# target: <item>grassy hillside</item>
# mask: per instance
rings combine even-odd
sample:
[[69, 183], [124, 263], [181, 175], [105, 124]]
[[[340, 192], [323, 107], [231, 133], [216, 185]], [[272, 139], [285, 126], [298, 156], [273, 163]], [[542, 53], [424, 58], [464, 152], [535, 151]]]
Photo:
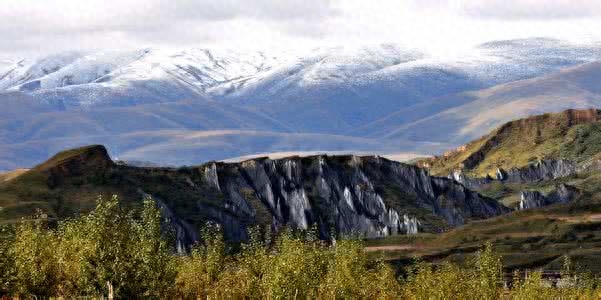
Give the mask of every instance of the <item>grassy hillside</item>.
[[12, 170], [14, 171], [0, 173], [0, 182], [6, 182], [11, 180], [19, 176], [28, 171], [28, 169], [15, 169], [17, 170]]
[[507, 169], [514, 167], [522, 167], [533, 161], [550, 158], [563, 158], [580, 161], [598, 157], [601, 152], [601, 111], [593, 109], [587, 110], [568, 110], [558, 113], [553, 113], [535, 116], [506, 123], [485, 136], [440, 156], [420, 161], [419, 164], [430, 169], [432, 174], [441, 175], [448, 175], [454, 170], [461, 169], [466, 173], [475, 176], [493, 175], [496, 169], [500, 167]]
[[483, 243], [492, 242], [496, 252], [502, 255], [506, 270], [536, 268], [559, 270], [563, 255], [569, 255], [576, 265], [597, 274], [601, 274], [601, 199], [601, 172], [595, 172], [544, 182], [518, 185], [497, 183], [483, 188], [482, 193], [494, 197], [510, 206], [519, 200], [519, 192], [523, 190], [536, 190], [546, 192], [553, 188], [556, 184], [565, 183], [576, 187], [580, 193], [577, 199], [567, 204], [557, 204], [542, 208], [513, 212], [503, 216], [480, 221], [473, 221], [466, 225], [438, 235], [428, 234], [420, 234], [412, 236], [392, 237], [380, 240], [368, 241], [369, 249], [374, 256], [382, 254], [390, 260], [406, 263], [416, 256], [431, 261], [449, 260], [458, 262], [472, 256]]
[[[21, 218], [33, 215], [37, 209], [41, 209], [50, 218], [64, 217], [90, 211], [94, 207], [97, 196], [110, 192], [98, 183], [107, 175], [108, 166], [113, 165], [105, 150], [102, 146], [90, 146], [59, 153], [47, 161], [8, 180], [0, 181], [0, 219], [4, 222], [13, 222]], [[115, 189], [116, 193], [122, 189]]]
[[109, 197], [114, 194], [119, 196], [130, 206], [139, 206], [143, 197], [141, 190], [164, 199], [176, 212], [191, 218], [197, 218], [189, 213], [190, 206], [199, 201], [203, 203], [213, 203], [217, 201], [213, 192], [201, 186], [191, 186], [186, 180], [190, 175], [168, 168], [134, 168], [113, 163], [104, 146], [94, 145], [60, 152], [45, 162], [9, 180], [0, 180], [0, 222], [12, 222], [32, 215], [39, 209], [51, 219], [60, 219], [89, 212], [96, 204], [98, 197]]
[[[443, 260], [461, 261], [473, 255], [481, 244], [492, 241], [497, 252], [503, 256], [505, 269], [539, 268], [559, 269], [563, 255], [568, 255], [579, 265], [597, 274], [601, 274], [601, 188], [601, 171], [592, 171], [567, 177], [540, 182], [526, 183], [511, 183], [496, 181], [477, 187], [478, 192], [501, 202], [508, 207], [516, 207], [522, 191], [538, 191], [546, 194], [555, 189], [558, 184], [565, 184], [578, 189], [578, 197], [570, 203], [552, 205], [548, 207], [515, 212], [499, 217], [470, 223], [439, 235], [421, 234], [409, 237], [397, 237], [368, 242], [373, 254], [383, 252], [388, 259], [406, 262], [415, 256], [434, 261]], [[601, 110], [569, 110], [559, 113], [546, 114], [513, 121], [505, 124], [483, 137], [438, 157], [420, 160], [417, 164], [428, 167], [433, 174], [446, 175], [458, 169], [471, 176], [493, 175], [497, 168], [521, 167], [539, 159], [560, 158], [581, 162], [601, 159]]]

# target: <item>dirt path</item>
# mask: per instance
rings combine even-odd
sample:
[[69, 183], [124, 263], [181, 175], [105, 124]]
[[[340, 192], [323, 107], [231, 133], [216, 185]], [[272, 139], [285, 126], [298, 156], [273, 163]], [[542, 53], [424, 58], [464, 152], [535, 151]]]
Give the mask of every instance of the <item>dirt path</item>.
[[410, 250], [414, 250], [424, 248], [418, 245], [384, 245], [382, 246], [370, 246], [365, 248], [366, 252], [385, 251], [393, 251]]
[[596, 213], [598, 214], [587, 214], [575, 216], [557, 216], [556, 218], [563, 221], [573, 223], [594, 222], [596, 222], [601, 221], [601, 213]]

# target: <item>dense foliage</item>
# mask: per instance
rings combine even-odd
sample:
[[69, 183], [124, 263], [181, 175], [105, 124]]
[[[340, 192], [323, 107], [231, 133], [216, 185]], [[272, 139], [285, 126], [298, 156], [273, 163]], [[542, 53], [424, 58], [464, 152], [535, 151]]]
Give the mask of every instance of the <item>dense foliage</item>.
[[276, 235], [252, 229], [250, 242], [234, 246], [225, 242], [216, 226], [207, 226], [203, 231], [203, 242], [192, 249], [191, 254], [182, 256], [173, 255], [172, 244], [159, 210], [152, 200], [147, 200], [141, 212], [123, 209], [116, 198], [99, 200], [96, 209], [88, 215], [49, 226], [43, 215], [3, 228], [0, 234], [0, 295], [26, 297], [47, 297], [106, 296], [113, 293], [116, 298], [266, 298], [270, 299], [293, 298], [317, 298], [326, 299], [345, 298], [393, 299], [544, 299], [555, 298], [568, 299], [585, 298], [596, 299], [601, 295], [596, 279], [589, 276], [575, 276], [567, 261], [565, 271], [558, 285], [552, 285], [535, 271], [526, 277], [517, 274], [508, 287], [502, 272], [501, 260], [488, 245], [466, 265], [444, 263], [437, 266], [419, 261], [398, 276], [393, 268], [385, 262], [369, 258], [360, 240], [341, 239], [333, 243], [326, 243], [316, 238], [315, 234], [286, 231]]

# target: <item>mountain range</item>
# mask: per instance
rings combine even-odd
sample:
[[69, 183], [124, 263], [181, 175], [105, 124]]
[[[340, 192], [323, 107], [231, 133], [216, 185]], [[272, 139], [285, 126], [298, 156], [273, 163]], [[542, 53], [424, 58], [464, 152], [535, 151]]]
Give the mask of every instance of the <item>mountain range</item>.
[[271, 152], [331, 152], [392, 154], [411, 153], [434, 154], [476, 138], [503, 122], [530, 114], [573, 108], [585, 108], [599, 105], [599, 88], [595, 81], [601, 71], [599, 45], [577, 45], [550, 39], [536, 38], [485, 43], [459, 57], [444, 59], [393, 44], [353, 47], [318, 48], [306, 53], [292, 51], [283, 53], [226, 51], [217, 49], [102, 51], [83, 53], [62, 53], [31, 60], [22, 60], [0, 68], [0, 158], [0, 171], [33, 166], [52, 154], [66, 148], [99, 143], [106, 145], [112, 156], [120, 160], [149, 161], [165, 165], [183, 165]]

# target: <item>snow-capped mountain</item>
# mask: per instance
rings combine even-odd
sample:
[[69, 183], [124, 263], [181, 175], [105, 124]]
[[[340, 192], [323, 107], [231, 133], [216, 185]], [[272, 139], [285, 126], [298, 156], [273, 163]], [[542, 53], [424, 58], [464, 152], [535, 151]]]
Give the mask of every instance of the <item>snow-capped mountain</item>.
[[[600, 57], [599, 48], [576, 46], [549, 39], [527, 39], [486, 43], [459, 57], [444, 60], [393, 44], [384, 44], [367, 47], [338, 47], [314, 49], [307, 53], [293, 53], [244, 52], [223, 50], [197, 49], [180, 50], [148, 49], [125, 51], [101, 51], [86, 53], [71, 52], [52, 55], [38, 59], [20, 60], [0, 73], [0, 90], [27, 92], [41, 99], [58, 94], [71, 100], [66, 104], [75, 106], [112, 103], [119, 106], [124, 105], [120, 98], [133, 98], [131, 87], [138, 89], [149, 89], [165, 100], [179, 100], [184, 96], [199, 96], [217, 98], [241, 99], [247, 103], [288, 101], [292, 98], [305, 97], [314, 90], [331, 93], [335, 90], [364, 89], [373, 85], [374, 91], [367, 91], [369, 97], [374, 98], [372, 93], [391, 93], [394, 97], [401, 90], [416, 90], [425, 81], [436, 82], [437, 87], [424, 88], [427, 97], [448, 93], [449, 89], [440, 85], [441, 81], [452, 90], [470, 89], [537, 76], [563, 67], [596, 60]], [[404, 97], [416, 97], [410, 93]]]
[[401, 124], [433, 114], [452, 106], [463, 104], [469, 98], [455, 98], [451, 101], [440, 101], [441, 97], [471, 90], [476, 90], [504, 83], [543, 75], [565, 67], [598, 60], [601, 56], [600, 48], [572, 45], [549, 39], [534, 39], [483, 44], [462, 56], [443, 59], [414, 51], [410, 51], [394, 45], [380, 45], [376, 47], [350, 49], [330, 48], [304, 57], [292, 65], [276, 69], [263, 76], [258, 76], [222, 98], [261, 111], [275, 118], [285, 117], [285, 121], [289, 126], [303, 131], [360, 135], [372, 135], [370, 128], [364, 126], [399, 111], [410, 110], [395, 120]]
[[[181, 51], [173, 51], [157, 49], [144, 49], [132, 51], [104, 51], [88, 53], [69, 53], [54, 55], [34, 60], [23, 60], [7, 69], [0, 77], [0, 90], [28, 92], [41, 100], [64, 100], [68, 106], [74, 106], [112, 103], [120, 106], [128, 103], [126, 98], [145, 97], [154, 92], [160, 98], [167, 100], [179, 100], [184, 97], [205, 96], [208, 88], [233, 81], [254, 76], [258, 73], [268, 71], [278, 63], [279, 58], [267, 55], [261, 52], [245, 53], [238, 53], [231, 51], [210, 51], [206, 49], [193, 49]], [[152, 89], [143, 93], [138, 93], [143, 89]]]
[[6, 58], [4, 57], [0, 57], [0, 74], [4, 74], [8, 69], [8, 68], [13, 66], [16, 62], [16, 60], [14, 59]]
[[[420, 121], [457, 107], [467, 107], [480, 96], [472, 92], [511, 82], [548, 75], [568, 67], [601, 60], [601, 48], [597, 45], [575, 45], [548, 39], [526, 39], [485, 43], [459, 56], [442, 58], [394, 44], [384, 44], [360, 47], [338, 47], [320, 48], [305, 52], [250, 52], [209, 49], [151, 49], [62, 53], [36, 59], [15, 60], [10, 67], [0, 67], [0, 102], [5, 107], [0, 113], [0, 169], [29, 166], [60, 147], [69, 147], [87, 143], [109, 143], [116, 155], [137, 155], [128, 159], [144, 160], [160, 158], [169, 163], [194, 163], [208, 159], [218, 159], [279, 151], [318, 151], [431, 152], [451, 145], [444, 145], [445, 127], [423, 128], [410, 124], [433, 124]], [[185, 144], [190, 155], [179, 155], [178, 159], [164, 157], [162, 149], [173, 149]], [[453, 136], [448, 139], [453, 144], [461, 142], [461, 137]], [[411, 127], [411, 135], [398, 132]], [[23, 152], [35, 144], [38, 150]], [[414, 144], [406, 139], [422, 141]]]

